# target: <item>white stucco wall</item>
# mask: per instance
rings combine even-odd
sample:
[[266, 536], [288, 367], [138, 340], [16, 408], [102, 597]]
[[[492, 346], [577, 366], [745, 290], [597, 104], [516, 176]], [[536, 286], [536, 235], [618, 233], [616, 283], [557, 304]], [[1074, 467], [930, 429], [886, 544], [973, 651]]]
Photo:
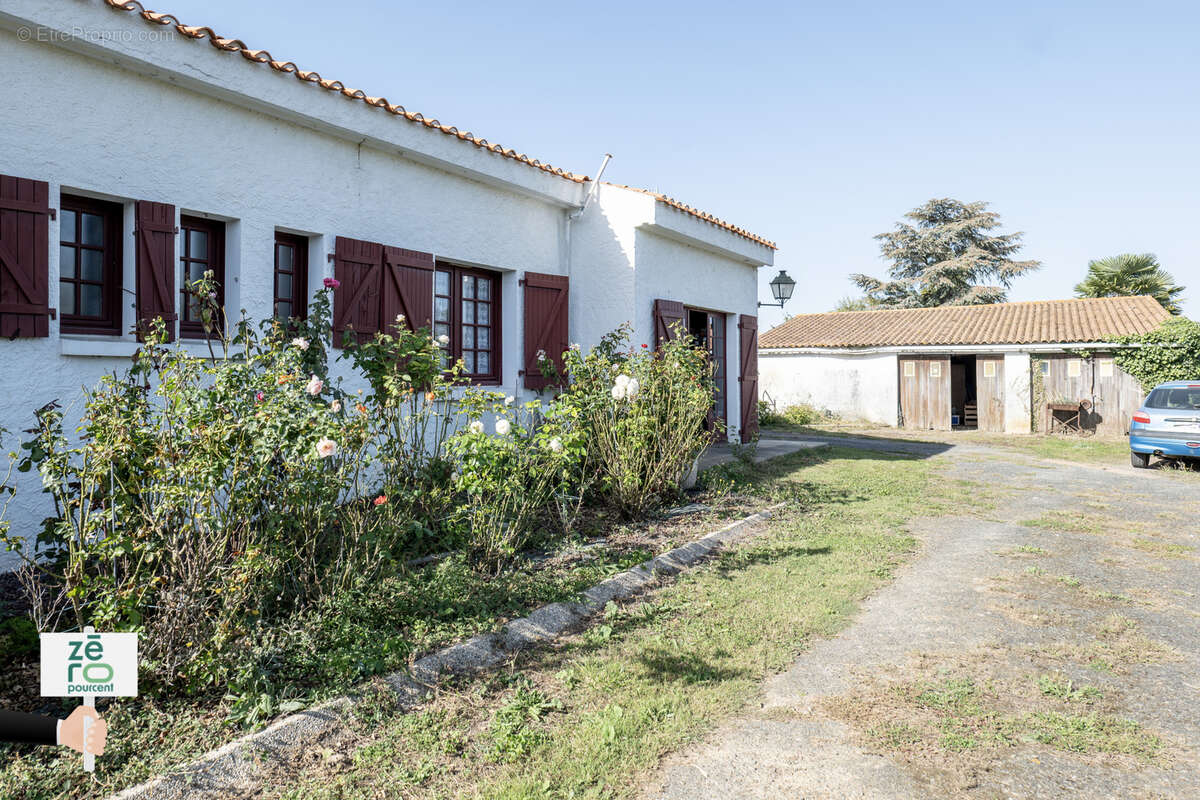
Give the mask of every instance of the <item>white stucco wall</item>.
[[[226, 220], [226, 312], [235, 317], [241, 308], [255, 321], [271, 316], [274, 230], [308, 235], [310, 293], [334, 270], [326, 258], [339, 234], [433, 253], [440, 259], [502, 272], [502, 391], [519, 394], [524, 343], [520, 275], [526, 271], [571, 275], [570, 339], [589, 345], [624, 320], [638, 321], [637, 274], [662, 270], [691, 289], [684, 244], [638, 253], [644, 226], [656, 226], [727, 256], [704, 264], [706, 276], [714, 270], [741, 312], [756, 288], [753, 257], [769, 264], [771, 251], [685, 214], [664, 222], [652, 196], [614, 189], [568, 225], [568, 212], [581, 204], [589, 185], [565, 180], [320, 89], [181, 36], [147, 39], [147, 26], [133, 14], [111, 12], [98, 3], [56, 3], [45, 0], [10, 0], [0, 11], [0, 108], [20, 111], [19, 124], [0, 125], [0, 173], [50, 182], [50, 207], [58, 208], [60, 192], [93, 196], [125, 204], [123, 285], [128, 292], [122, 330], [133, 327], [133, 201], [171, 202], [179, 213]], [[8, 378], [0, 400], [0, 425], [12, 432], [31, 427], [34, 409], [54, 399], [69, 405], [103, 374], [124, 369], [137, 345], [132, 336], [63, 336], [52, 319], [49, 338], [0, 342], [0, 367]], [[32, 532], [49, 509], [34, 474], [17, 475], [18, 491], [7, 514], [15, 530]], [[49, 27], [117, 33], [106, 38], [27, 37], [19, 32], [32, 20]], [[58, 306], [58, 222], [50, 221], [49, 305]], [[69, 426], [79, 417], [76, 409], [67, 412]]]
[[1029, 352], [1009, 352], [1004, 355], [1005, 411], [1005, 432], [1015, 434], [1027, 434], [1031, 432], [1031, 356]]
[[779, 409], [795, 404], [808, 403], [819, 409], [827, 409], [843, 417], [894, 426], [898, 421], [898, 357], [893, 353], [857, 354], [792, 353], [760, 351], [759, 366], [762, 388]]

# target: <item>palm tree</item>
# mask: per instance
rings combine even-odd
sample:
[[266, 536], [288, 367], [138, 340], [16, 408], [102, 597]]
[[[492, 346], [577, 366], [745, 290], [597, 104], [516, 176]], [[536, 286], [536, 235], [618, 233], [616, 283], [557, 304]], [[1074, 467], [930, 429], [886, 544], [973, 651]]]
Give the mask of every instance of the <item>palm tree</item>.
[[1175, 284], [1173, 276], [1161, 268], [1154, 254], [1122, 254], [1089, 262], [1087, 277], [1074, 288], [1078, 297], [1104, 297], [1150, 295], [1171, 313], [1177, 315], [1181, 313], [1179, 296], [1186, 288]]

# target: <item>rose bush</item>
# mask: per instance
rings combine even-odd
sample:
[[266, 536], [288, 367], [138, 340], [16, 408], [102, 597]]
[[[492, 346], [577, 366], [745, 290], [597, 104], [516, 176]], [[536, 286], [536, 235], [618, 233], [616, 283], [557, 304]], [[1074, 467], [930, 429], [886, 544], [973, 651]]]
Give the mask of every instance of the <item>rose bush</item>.
[[63, 409], [53, 402], [36, 412], [37, 424], [15, 462], [20, 471], [37, 470], [55, 508], [32, 546], [0, 525], [0, 541], [22, 556], [39, 629], [75, 629], [86, 624], [141, 633], [142, 677], [147, 691], [218, 691], [255, 699], [268, 692], [272, 648], [262, 646], [276, 626], [332, 606], [330, 599], [369, 592], [373, 582], [403, 572], [409, 559], [432, 552], [460, 549], [477, 569], [492, 574], [512, 566], [523, 550], [564, 537], [587, 501], [607, 503], [628, 517], [674, 496], [693, 459], [711, 438], [701, 425], [712, 399], [711, 371], [703, 353], [679, 337], [657, 353], [628, 347], [628, 326], [607, 336], [587, 355], [575, 346], [565, 355], [566, 385], [555, 396], [524, 404], [496, 392], [463, 386], [461, 363], [451, 363], [427, 327], [411, 332], [401, 317], [369, 341], [344, 348], [340, 356], [365, 380], [365, 389], [348, 393], [330, 370], [333, 279], [326, 279], [305, 320], [252, 322], [223, 320], [211, 274], [188, 286], [209, 334], [207, 358], [166, 343], [162, 325], [151, 326], [130, 367], [84, 392], [79, 429], [68, 433]]

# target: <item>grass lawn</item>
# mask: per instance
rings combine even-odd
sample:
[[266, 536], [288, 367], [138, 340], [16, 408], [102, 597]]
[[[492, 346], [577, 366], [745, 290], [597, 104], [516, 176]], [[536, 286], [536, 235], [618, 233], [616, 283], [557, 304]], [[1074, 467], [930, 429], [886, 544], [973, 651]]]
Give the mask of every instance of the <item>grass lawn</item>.
[[795, 501], [770, 522], [765, 533], [653, 593], [623, 606], [610, 604], [601, 623], [553, 649], [526, 654], [501, 673], [459, 682], [414, 714], [393, 714], [383, 701], [353, 727], [293, 762], [274, 767], [264, 780], [265, 797], [293, 799], [359, 797], [615, 798], [635, 795], [641, 775], [664, 755], [698, 738], [757, 694], [763, 678], [786, 668], [813, 637], [832, 635], [849, 623], [863, 598], [886, 580], [916, 545], [905, 529], [911, 517], [951, 512], [949, 484], [929, 461], [916, 456], [833, 448], [780, 458], [755, 471], [738, 463], [725, 470], [764, 499]]

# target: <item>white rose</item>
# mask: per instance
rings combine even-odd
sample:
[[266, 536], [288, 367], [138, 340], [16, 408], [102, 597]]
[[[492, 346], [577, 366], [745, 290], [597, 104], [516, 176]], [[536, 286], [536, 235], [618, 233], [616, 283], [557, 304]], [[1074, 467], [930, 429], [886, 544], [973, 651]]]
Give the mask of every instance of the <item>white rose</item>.
[[449, 339], [448, 335], [443, 334], [439, 336], [438, 335], [437, 340], [441, 345], [445, 345], [449, 343]]
[[631, 380], [630, 376], [623, 374], [619, 374], [615, 380], [616, 385], [624, 387], [628, 385]]
[[330, 404], [330, 408], [332, 412], [336, 413], [340, 412], [342, 408], [342, 404], [340, 400], [334, 399]]
[[338, 449], [337, 443], [332, 440], [323, 437], [316, 443], [316, 451], [319, 457], [323, 458], [327, 458], [336, 454]]
[[512, 406], [515, 401], [515, 397], [510, 395], [506, 397], [504, 402], [506, 406]]
[[562, 441], [559, 437], [555, 437], [550, 440], [549, 445], [550, 450], [555, 453], [561, 453], [564, 449]]
[[306, 351], [310, 345], [308, 340], [301, 337], [297, 337], [292, 340], [291, 344], [301, 350]]
[[310, 379], [306, 386], [306, 391], [311, 395], [315, 396], [321, 392], [324, 386], [323, 381], [314, 374]]
[[398, 314], [395, 319], [395, 324], [398, 326], [404, 324], [406, 317], [402, 314]]
[[611, 395], [613, 399], [619, 401], [625, 398], [626, 389], [624, 385], [617, 383], [611, 388]]
[[497, 435], [502, 436], [508, 435], [511, 429], [511, 426], [508, 420], [501, 418], [495, 422], [495, 431]]
[[631, 378], [625, 388], [626, 397], [631, 400], [637, 395], [640, 390], [640, 382], [635, 378]]
[[471, 433], [477, 434], [483, 432], [484, 428], [482, 421], [478, 420], [472, 420], [469, 424], [468, 428]]

